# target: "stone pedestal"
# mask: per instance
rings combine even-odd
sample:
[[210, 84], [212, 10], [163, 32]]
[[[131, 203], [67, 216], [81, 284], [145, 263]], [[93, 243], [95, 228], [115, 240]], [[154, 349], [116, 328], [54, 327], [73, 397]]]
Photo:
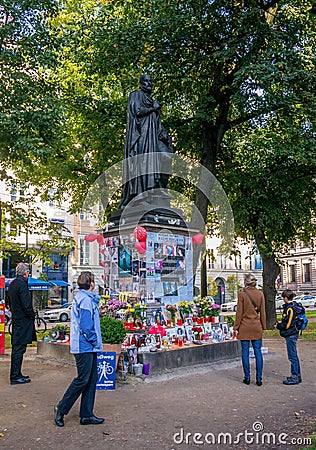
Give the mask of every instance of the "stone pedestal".
[[[172, 216], [166, 211], [158, 214], [157, 209], [153, 213], [156, 217], [156, 221], [151, 219], [149, 215], [138, 223], [132, 221], [114, 227], [108, 231], [104, 231], [105, 244], [102, 250], [103, 258], [105, 288], [108, 288], [110, 294], [114, 292], [137, 298], [139, 302], [144, 301], [148, 304], [175, 304], [182, 300], [193, 301], [193, 252], [192, 237], [197, 231], [186, 228], [182, 218], [176, 214]], [[147, 236], [145, 240], [139, 243], [133, 234], [136, 226], [145, 228]]]

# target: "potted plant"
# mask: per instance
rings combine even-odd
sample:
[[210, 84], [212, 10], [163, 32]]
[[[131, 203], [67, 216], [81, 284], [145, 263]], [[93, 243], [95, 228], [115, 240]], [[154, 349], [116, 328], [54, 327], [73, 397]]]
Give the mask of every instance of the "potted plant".
[[217, 323], [219, 322], [220, 306], [219, 304], [213, 303], [211, 306], [211, 313], [212, 323]]
[[56, 324], [53, 328], [55, 332], [58, 332], [58, 335], [57, 340], [61, 340], [61, 341], [65, 340], [66, 336], [70, 334], [69, 333], [70, 330], [68, 326], [63, 324]]
[[105, 316], [100, 319], [101, 335], [103, 346], [103, 351], [109, 352], [110, 351], [115, 351], [118, 355], [121, 351], [121, 345], [125, 338], [126, 334], [126, 330], [122, 322], [113, 318]]

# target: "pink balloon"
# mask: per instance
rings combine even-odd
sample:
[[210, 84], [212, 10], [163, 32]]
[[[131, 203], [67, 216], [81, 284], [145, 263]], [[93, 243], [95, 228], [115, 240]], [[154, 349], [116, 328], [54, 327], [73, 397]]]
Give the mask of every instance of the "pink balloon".
[[198, 245], [200, 245], [202, 242], [204, 238], [204, 235], [200, 233], [195, 235], [192, 238], [192, 242]]
[[147, 236], [147, 232], [145, 228], [140, 226], [134, 229], [134, 236], [141, 242], [145, 241]]
[[94, 242], [98, 237], [98, 235], [94, 234], [89, 234], [85, 236], [84, 239], [88, 242]]
[[101, 249], [100, 252], [101, 254], [105, 254], [105, 250], [103, 249]]
[[142, 244], [141, 242], [137, 242], [135, 245], [135, 247], [139, 254], [142, 254], [146, 252], [146, 248], [142, 248], [144, 247], [140, 244]]
[[97, 241], [99, 245], [103, 245], [105, 244], [105, 240], [103, 236], [101, 235], [97, 235]]
[[146, 250], [146, 241], [141, 241], [139, 242], [141, 247], [145, 250]]

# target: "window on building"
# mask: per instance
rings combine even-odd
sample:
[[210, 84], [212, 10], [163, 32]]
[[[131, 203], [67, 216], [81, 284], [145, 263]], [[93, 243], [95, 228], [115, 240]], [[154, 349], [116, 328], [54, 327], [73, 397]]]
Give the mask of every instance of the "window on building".
[[295, 265], [293, 264], [294, 265], [290, 265], [289, 270], [290, 280], [289, 280], [291, 283], [296, 282], [296, 274]]
[[11, 201], [17, 201], [17, 187], [16, 183], [12, 182], [11, 185], [10, 193], [11, 197]]
[[304, 263], [303, 266], [303, 270], [304, 282], [310, 282], [311, 280], [310, 263]]
[[83, 236], [81, 237], [79, 237], [79, 265], [89, 265], [90, 261], [90, 243], [85, 240]]
[[25, 190], [26, 188], [24, 184], [17, 184], [16, 182], [12, 182], [11, 185], [10, 189], [10, 193], [11, 201], [18, 201], [18, 200], [22, 202], [26, 199], [25, 194]]
[[235, 269], [237, 269], [241, 270], [242, 268], [241, 256], [240, 254], [236, 254], [235, 257]]
[[209, 251], [210, 255], [209, 253], [207, 260], [208, 266], [209, 271], [210, 270], [215, 268], [214, 250], [212, 249], [210, 249]]
[[91, 218], [91, 209], [83, 209], [81, 208], [79, 212], [79, 220], [81, 221], [90, 220]]
[[51, 187], [49, 190], [49, 206], [53, 207], [54, 205], [54, 199], [55, 193], [55, 189]]

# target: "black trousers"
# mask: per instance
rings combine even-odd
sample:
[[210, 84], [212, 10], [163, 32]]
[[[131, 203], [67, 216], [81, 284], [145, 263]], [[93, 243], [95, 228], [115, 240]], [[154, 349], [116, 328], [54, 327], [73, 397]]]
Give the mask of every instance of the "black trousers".
[[22, 374], [21, 369], [23, 360], [23, 356], [26, 350], [27, 346], [26, 344], [21, 344], [23, 345], [12, 345], [11, 362], [10, 381], [12, 381], [22, 377]]
[[98, 380], [97, 365], [97, 352], [88, 352], [90, 353], [74, 354], [76, 362], [78, 376], [74, 378], [61, 400], [58, 404], [58, 408], [61, 413], [66, 415], [79, 397], [81, 394], [81, 399], [79, 416], [82, 418], [87, 418], [92, 416], [94, 406], [96, 385]]

